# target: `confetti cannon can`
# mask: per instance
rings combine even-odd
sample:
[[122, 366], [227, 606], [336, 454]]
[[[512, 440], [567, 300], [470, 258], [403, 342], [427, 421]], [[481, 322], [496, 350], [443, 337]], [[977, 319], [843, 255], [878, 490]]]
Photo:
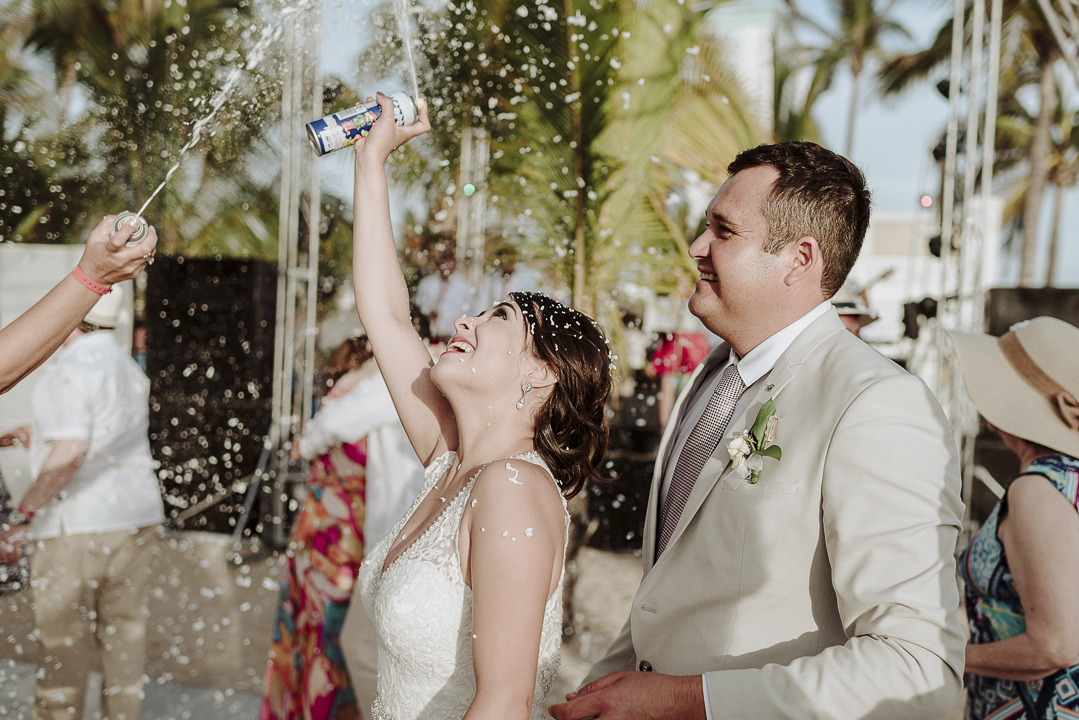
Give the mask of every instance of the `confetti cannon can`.
[[148, 231], [148, 224], [144, 218], [129, 211], [125, 211], [117, 215], [112, 225], [112, 231], [111, 235], [115, 235], [125, 224], [133, 224], [137, 227], [126, 243], [127, 246], [133, 246], [139, 244], [142, 240], [146, 238]]
[[[370, 131], [372, 124], [381, 114], [381, 108], [375, 101], [353, 107], [308, 123], [306, 128], [312, 147], [319, 156], [353, 145], [358, 138], [365, 137]], [[389, 94], [394, 106], [394, 122], [399, 125], [412, 125], [416, 120], [424, 101], [415, 99], [403, 92]]]

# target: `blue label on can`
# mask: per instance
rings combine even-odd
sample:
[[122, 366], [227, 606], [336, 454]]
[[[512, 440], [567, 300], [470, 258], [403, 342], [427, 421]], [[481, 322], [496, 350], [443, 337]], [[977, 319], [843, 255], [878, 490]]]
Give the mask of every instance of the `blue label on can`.
[[366, 105], [362, 105], [342, 111], [308, 123], [308, 133], [312, 143], [319, 155], [323, 155], [353, 145], [357, 138], [364, 137], [369, 133], [372, 125], [381, 114], [381, 108], [376, 102]]

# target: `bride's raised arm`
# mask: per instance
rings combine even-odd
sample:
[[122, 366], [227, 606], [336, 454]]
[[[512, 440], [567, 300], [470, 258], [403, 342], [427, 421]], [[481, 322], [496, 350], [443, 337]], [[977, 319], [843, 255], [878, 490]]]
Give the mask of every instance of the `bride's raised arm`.
[[393, 101], [380, 93], [377, 98], [383, 112], [367, 136], [355, 143], [355, 170], [353, 276], [357, 310], [412, 446], [425, 464], [445, 449], [455, 449], [457, 444], [456, 427], [451, 407], [429, 377], [433, 360], [411, 324], [408, 292], [400, 266], [391, 226], [385, 162], [392, 151], [409, 140], [431, 130], [426, 105], [420, 108], [418, 121], [409, 127], [394, 124]]

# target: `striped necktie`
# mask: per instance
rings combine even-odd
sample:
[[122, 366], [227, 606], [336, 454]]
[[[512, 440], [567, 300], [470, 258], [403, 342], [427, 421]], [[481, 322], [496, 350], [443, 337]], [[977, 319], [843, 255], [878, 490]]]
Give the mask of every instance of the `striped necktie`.
[[734, 364], [727, 366], [703, 414], [692, 431], [680, 453], [661, 513], [655, 560], [659, 558], [665, 549], [676, 527], [696, 481], [708, 459], [712, 455], [730, 423], [737, 403], [746, 387]]

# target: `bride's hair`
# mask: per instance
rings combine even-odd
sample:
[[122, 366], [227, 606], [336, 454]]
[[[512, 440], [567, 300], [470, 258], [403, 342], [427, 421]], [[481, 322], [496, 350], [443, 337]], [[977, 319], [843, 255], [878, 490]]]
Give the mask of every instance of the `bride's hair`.
[[537, 359], [547, 363], [557, 378], [550, 395], [535, 416], [534, 443], [537, 451], [561, 484], [563, 496], [570, 498], [579, 493], [588, 479], [607, 480], [598, 470], [607, 449], [609, 433], [605, 412], [607, 399], [612, 385], [608, 344], [600, 327], [583, 313], [539, 293], [511, 292], [510, 297], [520, 308], [528, 326], [532, 352]]

